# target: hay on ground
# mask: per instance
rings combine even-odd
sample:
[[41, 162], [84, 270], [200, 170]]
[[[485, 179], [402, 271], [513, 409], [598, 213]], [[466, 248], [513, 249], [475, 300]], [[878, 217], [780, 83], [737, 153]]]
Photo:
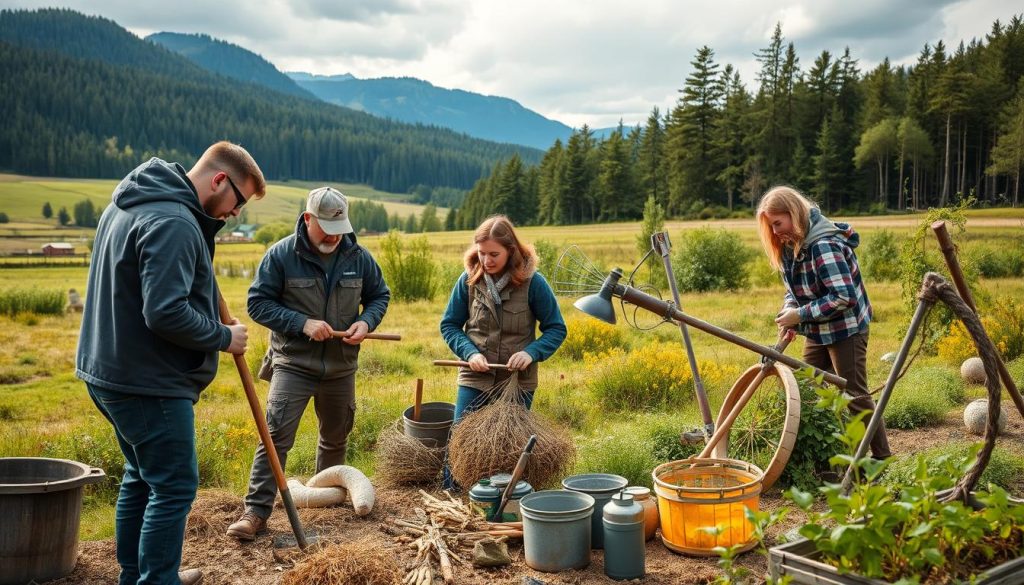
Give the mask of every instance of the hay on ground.
[[405, 435], [403, 423], [400, 418], [394, 424], [383, 427], [377, 442], [374, 480], [384, 485], [396, 486], [437, 483], [443, 466], [444, 448], [428, 447], [416, 438]]
[[203, 490], [194, 502], [186, 523], [186, 534], [188, 538], [201, 540], [224, 534], [228, 526], [240, 516], [243, 510], [242, 498], [225, 490]]
[[306, 557], [293, 568], [282, 575], [280, 585], [335, 585], [339, 584], [354, 585], [387, 585], [400, 583], [402, 572], [395, 559], [397, 555], [381, 546], [379, 542], [369, 537], [365, 537], [353, 541], [325, 546]]
[[524, 407], [516, 373], [511, 376], [490, 391], [499, 393], [494, 402], [466, 416], [454, 427], [448, 447], [448, 462], [453, 477], [461, 486], [468, 488], [480, 479], [498, 473], [511, 473], [530, 436], [536, 435], [537, 441], [523, 476], [536, 490], [557, 483], [571, 464], [576, 452], [569, 433]]

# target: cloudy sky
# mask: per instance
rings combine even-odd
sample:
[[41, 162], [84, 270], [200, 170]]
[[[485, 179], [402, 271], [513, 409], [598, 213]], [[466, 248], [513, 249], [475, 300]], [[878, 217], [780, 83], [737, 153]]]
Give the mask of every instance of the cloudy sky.
[[675, 102], [697, 48], [710, 45], [719, 64], [732, 63], [752, 88], [757, 67], [752, 54], [766, 44], [777, 21], [787, 41], [793, 42], [805, 70], [824, 48], [839, 54], [847, 45], [865, 70], [888, 56], [895, 63], [913, 63], [923, 45], [941, 39], [951, 45], [987, 34], [996, 18], [1004, 22], [1014, 14], [1013, 3], [1002, 0], [755, 0], [545, 0], [207, 0], [0, 0], [0, 8], [32, 8], [58, 5], [112, 19], [140, 36], [161, 31], [208, 34], [257, 52], [284, 71], [304, 71], [320, 74], [351, 73], [358, 77], [413, 76], [441, 86], [512, 98], [529, 108], [570, 125], [600, 127], [643, 122], [654, 105], [664, 110]]

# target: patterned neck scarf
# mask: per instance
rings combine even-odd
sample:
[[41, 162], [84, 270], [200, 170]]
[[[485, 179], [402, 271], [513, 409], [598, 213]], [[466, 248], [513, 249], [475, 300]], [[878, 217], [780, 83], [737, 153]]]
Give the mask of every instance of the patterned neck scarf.
[[484, 278], [487, 289], [496, 306], [500, 308], [502, 304], [500, 293], [509, 284], [511, 277], [510, 271], [506, 271], [499, 279], [496, 283], [490, 275], [484, 272]]

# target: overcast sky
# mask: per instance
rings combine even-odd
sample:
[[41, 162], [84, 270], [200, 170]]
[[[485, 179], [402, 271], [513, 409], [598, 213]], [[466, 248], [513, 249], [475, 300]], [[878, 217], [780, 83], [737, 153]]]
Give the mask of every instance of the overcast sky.
[[207, 34], [257, 52], [283, 70], [328, 74], [350, 73], [358, 77], [413, 76], [440, 86], [512, 98], [529, 108], [569, 125], [600, 127], [643, 122], [654, 105], [664, 110], [674, 104], [699, 46], [710, 45], [720, 66], [732, 62], [750, 88], [754, 86], [754, 51], [766, 45], [777, 21], [787, 41], [793, 41], [805, 71], [824, 48], [838, 54], [848, 45], [864, 71], [888, 56], [895, 63], [912, 64], [923, 45], [941, 39], [950, 45], [986, 35], [995, 19], [1005, 22], [1024, 6], [1004, 0], [719, 0], [707, 3], [688, 0], [397, 0], [159, 0], [0, 0], [0, 8], [32, 8], [59, 5], [113, 20], [141, 36], [160, 31]]

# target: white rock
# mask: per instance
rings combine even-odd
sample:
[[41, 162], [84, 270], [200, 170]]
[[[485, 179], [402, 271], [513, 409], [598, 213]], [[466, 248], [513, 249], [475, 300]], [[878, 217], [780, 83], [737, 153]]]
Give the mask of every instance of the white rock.
[[896, 358], [896, 352], [889, 352], [881, 356], [881, 361], [888, 363], [894, 362]]
[[983, 363], [980, 357], [971, 357], [964, 361], [960, 370], [962, 378], [969, 383], [982, 384], [986, 383], [986, 376]]
[[[988, 403], [988, 399], [983, 398], [972, 401], [965, 408], [963, 417], [967, 431], [972, 434], [981, 436], [984, 435], [987, 419]], [[1005, 430], [1007, 422], [1006, 410], [1000, 404], [1000, 413], [997, 426], [997, 432], [1001, 433]]]

